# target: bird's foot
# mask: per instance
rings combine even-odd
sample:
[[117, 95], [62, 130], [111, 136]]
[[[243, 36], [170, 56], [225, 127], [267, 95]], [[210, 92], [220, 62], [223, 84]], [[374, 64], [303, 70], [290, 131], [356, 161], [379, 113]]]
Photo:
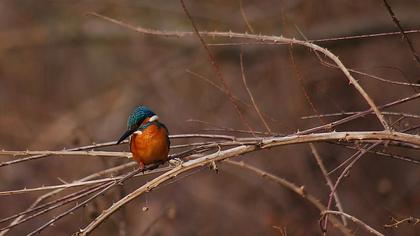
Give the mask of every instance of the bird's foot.
[[217, 173], [218, 173], [218, 168], [215, 161], [214, 161], [209, 164], [209, 168]]
[[182, 159], [178, 158], [174, 158], [168, 161], [170, 165], [171, 166], [175, 167], [181, 165], [182, 165], [183, 161]]
[[140, 162], [138, 162], [139, 166], [139, 170], [142, 172], [143, 172], [144, 175], [145, 167], [144, 163]]

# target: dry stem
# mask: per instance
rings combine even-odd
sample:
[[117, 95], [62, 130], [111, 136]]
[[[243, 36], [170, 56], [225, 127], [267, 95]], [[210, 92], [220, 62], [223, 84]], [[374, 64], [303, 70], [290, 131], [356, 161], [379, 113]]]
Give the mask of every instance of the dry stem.
[[346, 216], [344, 217], [348, 218], [354, 222], [362, 226], [369, 232], [378, 236], [383, 236], [385, 235], [381, 233], [371, 227], [362, 221], [358, 219], [355, 217], [343, 212], [335, 211], [326, 211], [322, 212], [322, 215], [330, 214]]
[[[370, 97], [351, 74], [338, 57], [326, 49], [308, 41], [286, 38], [282, 36], [272, 36], [243, 33], [229, 32], [214, 32], [204, 31], [198, 32], [195, 27], [196, 32], [185, 32], [163, 31], [148, 29], [140, 27], [136, 27], [118, 20], [113, 19], [109, 17], [101, 15], [97, 13], [88, 13], [91, 15], [134, 31], [144, 34], [160, 36], [175, 37], [191, 36], [197, 34], [202, 41], [202, 37], [210, 37], [235, 38], [253, 40], [266, 42], [266, 41], [278, 43], [278, 42], [288, 44], [295, 44], [307, 47], [313, 50], [321, 53], [331, 59], [344, 74], [350, 82], [362, 96], [374, 112], [382, 125], [387, 130], [389, 130], [389, 126], [380, 112], [378, 108]], [[205, 49], [209, 52], [208, 48]]]
[[[142, 194], [151, 191], [158, 186], [167, 181], [181, 174], [193, 169], [219, 161], [262, 149], [285, 145], [319, 141], [336, 140], [343, 140], [347, 141], [356, 140], [390, 140], [407, 142], [415, 144], [420, 144], [420, 136], [396, 132], [382, 131], [377, 132], [341, 132], [323, 133], [304, 135], [294, 135], [286, 137], [278, 137], [264, 138], [254, 144], [242, 145], [225, 150], [218, 151], [186, 162], [163, 174], [148, 182], [139, 188], [118, 201], [106, 210], [85, 228], [80, 230], [80, 235], [86, 235], [90, 233], [106, 219], [124, 205], [133, 200]], [[337, 180], [336, 185], [340, 182]]]

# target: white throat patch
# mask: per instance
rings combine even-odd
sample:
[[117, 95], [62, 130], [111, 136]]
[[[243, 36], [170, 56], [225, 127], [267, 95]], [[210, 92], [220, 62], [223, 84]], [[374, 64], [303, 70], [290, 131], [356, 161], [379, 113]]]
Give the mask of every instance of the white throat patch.
[[152, 122], [157, 120], [160, 118], [156, 115], [155, 115], [151, 117], [148, 122]]

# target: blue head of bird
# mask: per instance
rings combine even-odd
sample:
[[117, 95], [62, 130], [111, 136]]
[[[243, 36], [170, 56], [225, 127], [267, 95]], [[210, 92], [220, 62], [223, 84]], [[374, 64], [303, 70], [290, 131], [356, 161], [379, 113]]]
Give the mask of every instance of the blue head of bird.
[[158, 118], [156, 114], [147, 107], [145, 106], [137, 106], [128, 118], [127, 125], [127, 130], [120, 138], [117, 143], [118, 144], [122, 142], [125, 139], [136, 131], [137, 131], [144, 121], [149, 118], [149, 121], [153, 121], [150, 119], [156, 119]]

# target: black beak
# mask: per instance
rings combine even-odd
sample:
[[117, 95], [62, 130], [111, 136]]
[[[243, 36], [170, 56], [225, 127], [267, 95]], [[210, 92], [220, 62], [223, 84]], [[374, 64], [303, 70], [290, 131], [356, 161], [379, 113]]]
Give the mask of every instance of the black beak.
[[130, 129], [126, 131], [120, 138], [117, 142], [117, 144], [119, 144], [129, 136], [133, 133], [134, 133], [136, 129]]

